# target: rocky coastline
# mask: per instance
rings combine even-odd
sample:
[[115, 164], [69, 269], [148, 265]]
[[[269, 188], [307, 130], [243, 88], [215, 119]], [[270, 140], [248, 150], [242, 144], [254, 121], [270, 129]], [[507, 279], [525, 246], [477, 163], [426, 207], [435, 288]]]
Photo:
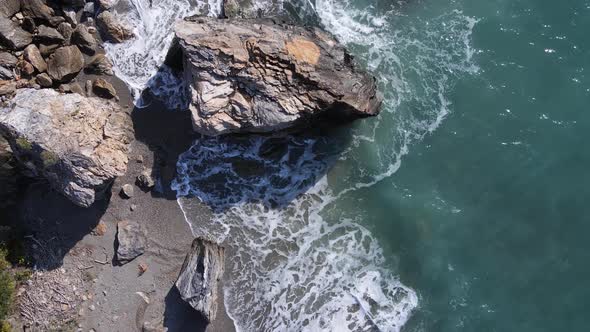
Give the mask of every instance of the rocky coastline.
[[[120, 43], [135, 37], [132, 29], [110, 12], [119, 3], [115, 0], [31, 0], [6, 0], [0, 6], [0, 178], [1, 242], [17, 240], [24, 247], [23, 264], [32, 270], [31, 276], [15, 285], [14, 306], [9, 316], [0, 318], [17, 330], [33, 331], [55, 329], [89, 331], [230, 331], [235, 329], [223, 306], [222, 293], [225, 258], [223, 245], [193, 237], [169, 185], [175, 175], [177, 156], [188, 149], [195, 136], [261, 133], [303, 129], [321, 123], [333, 124], [379, 114], [381, 99], [374, 77], [361, 70], [337, 39], [317, 28], [303, 27], [280, 21], [259, 18], [273, 13], [254, 13], [245, 2], [225, 1], [222, 18], [190, 17], [175, 23], [175, 39], [166, 61], [182, 79], [188, 97], [185, 112], [170, 112], [155, 99], [147, 109], [134, 109], [133, 98], [122, 81], [118, 79], [102, 46], [103, 42]], [[209, 207], [203, 206], [202, 219], [211, 215]]]

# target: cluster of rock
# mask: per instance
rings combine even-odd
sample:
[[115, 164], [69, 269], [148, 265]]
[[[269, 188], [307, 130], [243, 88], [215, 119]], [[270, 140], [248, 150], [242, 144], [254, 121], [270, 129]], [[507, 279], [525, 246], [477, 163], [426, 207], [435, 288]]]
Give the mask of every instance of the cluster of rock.
[[178, 58], [175, 53], [181, 53], [184, 81], [187, 85], [194, 130], [205, 135], [252, 132], [272, 132], [296, 126], [308, 126], [321, 118], [344, 120], [376, 115], [383, 98], [378, 93], [375, 78], [358, 69], [351, 56], [335, 38], [319, 29], [276, 23], [272, 20], [228, 19], [219, 19], [203, 17], [191, 17], [175, 24], [176, 42], [168, 59]]
[[18, 88], [55, 88], [62, 92], [74, 92], [83, 95], [90, 94], [93, 89], [97, 95], [109, 98], [115, 97], [113, 87], [107, 82], [108, 88], [104, 89], [105, 82], [86, 82], [86, 90], [73, 80], [84, 69], [87, 73], [113, 75], [112, 64], [104, 54], [100, 54], [100, 34], [112, 42], [120, 42], [133, 36], [132, 31], [116, 20], [111, 12], [104, 9], [112, 7], [111, 1], [99, 1], [100, 6], [95, 9], [95, 2], [87, 2], [83, 0], [66, 0], [46, 2], [45, 0], [3, 0], [0, 4], [0, 98], [6, 101]]

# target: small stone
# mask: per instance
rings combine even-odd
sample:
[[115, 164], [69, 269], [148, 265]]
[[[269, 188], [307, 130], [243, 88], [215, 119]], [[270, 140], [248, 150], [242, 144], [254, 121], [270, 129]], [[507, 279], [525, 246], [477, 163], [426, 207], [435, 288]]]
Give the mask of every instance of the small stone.
[[21, 74], [23, 74], [26, 76], [31, 76], [35, 71], [35, 70], [34, 66], [30, 63], [26, 61], [21, 61], [18, 66], [18, 67], [20, 70]]
[[85, 89], [87, 96], [91, 96], [92, 94], [92, 82], [91, 80], [87, 80], [85, 84]]
[[51, 79], [47, 73], [41, 73], [43, 74], [39, 74], [36, 78], [36, 82], [42, 87], [43, 87], [47, 88], [52, 86], [53, 84], [52, 80]]
[[64, 37], [65, 41], [66, 44], [70, 42], [73, 32], [74, 31], [71, 24], [66, 22], [61, 22], [57, 28], [58, 32]]
[[151, 171], [147, 170], [145, 170], [137, 177], [136, 182], [136, 184], [142, 189], [146, 191], [148, 191], [152, 189], [155, 185], [156, 184]]
[[103, 290], [103, 295], [106, 296], [107, 296], [107, 291], [105, 290]]
[[80, 310], [79, 308], [78, 315], [82, 317], [83, 316], [85, 315], [85, 312], [83, 308], [81, 308]]
[[98, 236], [102, 236], [106, 234], [107, 228], [107, 224], [102, 221], [100, 221], [97, 225], [92, 232], [92, 234]]
[[89, 308], [92, 312], [93, 311], [96, 309], [94, 305], [90, 305]]
[[130, 184], [126, 184], [122, 186], [120, 193], [122, 197], [128, 199], [134, 196], [134, 189], [132, 185]]
[[135, 211], [137, 209], [137, 205], [135, 204], [131, 204], [130, 206], [130, 210], [133, 211]]
[[83, 300], [81, 301], [86, 301], [88, 299], [86, 295], [82, 295], [81, 299]]
[[142, 155], [138, 155], [140, 156], [137, 156], [136, 161], [138, 163], [143, 163], [144, 160]]
[[24, 19], [24, 17], [22, 13], [20, 12], [17, 13], [13, 16], [18, 20], [20, 21]]
[[101, 78], [94, 80], [93, 87], [93, 92], [98, 96], [102, 98], [109, 99], [116, 98], [117, 96], [115, 88], [110, 83], [105, 80]]
[[139, 275], [141, 276], [142, 275], [147, 271], [148, 267], [148, 265], [146, 263], [142, 262], [138, 264]]
[[117, 260], [122, 264], [126, 263], [143, 254], [147, 245], [147, 239], [146, 232], [143, 225], [139, 223], [125, 220], [126, 221], [120, 221], [117, 225], [117, 240], [118, 244], [117, 251]]

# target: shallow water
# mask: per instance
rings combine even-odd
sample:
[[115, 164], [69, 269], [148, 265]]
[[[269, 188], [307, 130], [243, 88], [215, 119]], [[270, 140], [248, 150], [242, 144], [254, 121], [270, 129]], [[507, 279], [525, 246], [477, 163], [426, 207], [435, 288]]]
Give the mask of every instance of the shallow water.
[[[584, 309], [589, 301], [583, 283], [589, 277], [585, 264], [590, 245], [585, 245], [588, 177], [584, 173], [590, 154], [581, 149], [590, 121], [584, 114], [590, 93], [585, 68], [589, 61], [587, 32], [590, 25], [590, 4], [586, 1], [442, 1], [293, 0], [284, 2], [302, 21], [319, 23], [345, 43], [363, 66], [378, 77], [385, 100], [382, 114], [333, 131], [281, 138], [201, 139], [179, 159], [179, 175], [174, 185], [188, 221], [194, 223], [200, 201], [214, 208], [215, 216], [208, 225], [194, 225], [193, 233], [226, 242], [233, 256], [224, 299], [231, 316], [241, 330], [523, 331], [583, 330], [587, 324]], [[166, 48], [168, 26], [147, 24], [167, 21], [204, 9], [208, 3], [164, 0], [149, 15], [159, 15], [155, 21], [123, 8], [120, 14], [131, 21], [147, 22], [141, 36], [160, 49], [149, 53], [148, 66], [136, 72], [143, 44], [131, 42], [122, 54], [114, 56], [117, 72], [138, 92], [149, 85], [162, 96], [174, 91], [175, 81], [162, 74], [151, 80]], [[140, 9], [144, 0], [128, 0]]]

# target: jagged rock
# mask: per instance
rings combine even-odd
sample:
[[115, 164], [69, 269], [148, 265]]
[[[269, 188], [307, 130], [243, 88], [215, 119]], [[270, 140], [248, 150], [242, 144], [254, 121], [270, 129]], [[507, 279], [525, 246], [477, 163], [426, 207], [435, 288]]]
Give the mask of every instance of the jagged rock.
[[39, 50], [36, 45], [32, 44], [31, 44], [25, 48], [24, 53], [24, 59], [31, 63], [36, 70], [41, 73], [45, 72], [47, 69], [47, 64], [43, 58]]
[[42, 55], [45, 57], [49, 56], [52, 53], [58, 48], [59, 48], [59, 45], [57, 44], [46, 45], [44, 44], [40, 44], [39, 47], [39, 49]]
[[222, 277], [224, 270], [224, 248], [207, 240], [196, 238], [193, 242], [190, 250], [185, 259], [179, 276], [175, 284], [183, 300], [190, 304], [194, 309], [201, 313], [204, 318], [209, 322], [213, 321], [216, 316], [218, 301], [218, 293], [217, 286]]
[[10, 53], [6, 52], [0, 52], [0, 66], [12, 68], [16, 66], [18, 60], [15, 56]]
[[54, 81], [63, 82], [71, 80], [74, 77], [84, 68], [84, 59], [82, 54], [79, 49], [74, 45], [62, 47], [55, 50], [48, 60], [48, 68], [47, 72]]
[[28, 32], [22, 29], [19, 24], [11, 20], [4, 17], [0, 16], [0, 42], [5, 45], [11, 49], [17, 50], [21, 49], [25, 47], [32, 42], [32, 35]]
[[195, 131], [208, 135], [216, 135], [235, 132], [269, 132], [308, 124], [321, 118], [342, 120], [377, 115], [382, 99], [377, 90], [375, 79], [356, 67], [350, 55], [333, 37], [317, 29], [275, 24], [271, 21], [234, 19], [224, 20], [202, 17], [193, 17], [175, 24], [176, 44], [171, 51], [170, 60], [179, 49], [183, 56], [184, 79], [189, 87], [190, 106]]
[[108, 10], [116, 6], [119, 1], [120, 0], [98, 0], [98, 3], [101, 5], [99, 6], [105, 10]]
[[117, 254], [117, 260], [121, 263], [127, 263], [144, 253], [147, 246], [147, 240], [145, 228], [141, 223], [125, 220], [117, 223], [117, 239], [118, 243]]
[[112, 75], [114, 74], [112, 69], [113, 65], [111, 61], [106, 55], [102, 54], [98, 54], [91, 59], [85, 69], [85, 72], [92, 74], [105, 75]]
[[44, 20], [49, 22], [52, 18], [54, 14], [54, 10], [47, 6], [45, 0], [22, 0], [21, 3], [21, 9], [24, 14], [29, 17]]
[[93, 91], [98, 97], [109, 99], [118, 97], [117, 96], [116, 91], [112, 84], [101, 78], [94, 80], [93, 87]]
[[77, 205], [87, 207], [102, 196], [114, 178], [124, 174], [127, 168], [129, 143], [133, 140], [133, 128], [130, 116], [115, 103], [103, 99], [83, 97], [77, 94], [61, 94], [51, 89], [19, 89], [7, 105], [0, 108], [0, 134], [8, 139], [15, 155], [22, 165], [37, 176], [44, 177], [55, 190], [68, 198]]
[[84, 6], [83, 12], [88, 15], [93, 15], [95, 11], [95, 6], [93, 2], [86, 2]]
[[51, 79], [47, 73], [43, 73], [36, 76], [36, 82], [42, 87], [43, 87], [47, 88], [52, 86], [53, 84], [52, 80]]
[[3, 96], [11, 94], [15, 92], [16, 90], [16, 84], [15, 82], [5, 81], [0, 81], [0, 96]]
[[131, 29], [127, 27], [117, 20], [113, 14], [107, 11], [103, 11], [97, 18], [97, 24], [101, 32], [105, 37], [108, 40], [112, 42], [119, 43], [134, 37], [134, 35]]
[[71, 24], [72, 27], [76, 27], [78, 23], [77, 19], [76, 10], [75, 10], [71, 8], [63, 8], [64, 15], [64, 19], [65, 17], [67, 23]]
[[134, 190], [133, 186], [129, 184], [126, 184], [122, 186], [120, 193], [122, 197], [128, 199], [133, 197], [134, 195]]
[[20, 0], [4, 0], [0, 1], [0, 16], [4, 17], [9, 18], [16, 14], [20, 10], [21, 4], [20, 5]]
[[40, 42], [49, 44], [54, 43], [61, 43], [65, 41], [65, 38], [56, 29], [42, 25], [38, 27], [38, 33], [36, 37]]
[[61, 22], [57, 28], [57, 31], [64, 37], [65, 43], [65, 44], [69, 44], [73, 33], [73, 29], [71, 24], [66, 22]]
[[5, 80], [12, 80], [14, 77], [13, 71], [5, 67], [0, 66], [0, 79]]
[[89, 33], [87, 27], [83, 24], [79, 24], [73, 33], [72, 38], [72, 42], [78, 46], [82, 52], [87, 54], [92, 55], [96, 52], [97, 43], [94, 37]]
[[142, 189], [146, 191], [148, 191], [155, 187], [156, 183], [153, 177], [152, 172], [148, 170], [144, 170], [136, 179], [136, 184]]

